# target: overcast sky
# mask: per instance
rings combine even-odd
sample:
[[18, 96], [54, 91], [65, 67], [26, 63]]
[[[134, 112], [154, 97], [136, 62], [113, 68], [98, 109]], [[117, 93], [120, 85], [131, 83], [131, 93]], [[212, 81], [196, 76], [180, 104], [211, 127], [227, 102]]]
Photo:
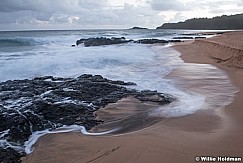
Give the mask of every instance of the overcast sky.
[[201, 1], [197, 0], [0, 0], [0, 30], [11, 30], [34, 29], [78, 29], [111, 28], [115, 29], [120, 28], [129, 28], [135, 26], [154, 28], [166, 22], [173, 22], [184, 21], [185, 19], [197, 17], [208, 17], [219, 16], [224, 14], [229, 15], [243, 12], [243, 0], [205, 0]]

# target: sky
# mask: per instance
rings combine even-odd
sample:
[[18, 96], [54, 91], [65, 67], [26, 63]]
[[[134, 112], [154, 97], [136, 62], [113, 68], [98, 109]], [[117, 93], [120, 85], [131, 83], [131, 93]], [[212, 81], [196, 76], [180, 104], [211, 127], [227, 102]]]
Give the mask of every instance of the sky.
[[151, 28], [155, 28], [167, 22], [176, 22], [183, 21], [190, 18], [208, 17], [210, 18], [216, 16], [237, 14], [243, 12], [243, 0], [205, 0], [201, 1], [197, 0], [0, 0], [0, 30], [17, 30], [52, 29], [124, 29], [136, 26]]

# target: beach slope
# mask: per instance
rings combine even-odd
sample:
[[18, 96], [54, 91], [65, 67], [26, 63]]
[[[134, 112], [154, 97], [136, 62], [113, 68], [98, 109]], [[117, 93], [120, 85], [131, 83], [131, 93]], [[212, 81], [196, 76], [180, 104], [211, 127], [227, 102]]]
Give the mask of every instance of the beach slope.
[[[34, 152], [23, 159], [24, 163], [36, 163], [40, 162], [51, 163], [57, 162], [62, 163], [70, 163], [95, 162], [106, 163], [110, 162], [125, 163], [139, 163], [176, 162], [195, 162], [196, 157], [205, 156], [217, 157], [217, 156], [243, 157], [243, 130], [242, 126], [243, 122], [243, 79], [243, 63], [242, 59], [243, 43], [243, 32], [230, 32], [208, 39], [203, 39], [197, 40], [191, 43], [186, 42], [173, 47], [182, 54], [181, 58], [186, 62], [202, 64], [211, 64], [226, 72], [233, 83], [239, 90], [235, 95], [232, 103], [224, 108], [216, 111], [201, 111], [191, 115], [175, 118], [170, 118], [162, 121], [145, 129], [130, 133], [121, 135], [93, 136], [85, 136], [78, 133], [53, 134], [44, 136], [36, 143]], [[130, 100], [128, 104], [120, 103], [112, 104], [113, 109], [117, 107], [133, 105]], [[170, 77], [173, 78], [173, 71]]]

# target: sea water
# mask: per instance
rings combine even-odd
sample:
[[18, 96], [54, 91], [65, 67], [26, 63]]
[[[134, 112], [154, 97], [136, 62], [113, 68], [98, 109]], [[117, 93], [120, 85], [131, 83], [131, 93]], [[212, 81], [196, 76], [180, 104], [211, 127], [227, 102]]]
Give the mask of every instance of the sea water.
[[[28, 31], [6, 32], [0, 32], [0, 82], [17, 79], [31, 79], [38, 76], [45, 76], [50, 75], [58, 77], [77, 77], [83, 74], [98, 74], [113, 80], [121, 80], [138, 83], [133, 88], [140, 90], [154, 90], [174, 96], [177, 100], [169, 105], [156, 109], [150, 116], [173, 117], [183, 116], [194, 113], [204, 108], [206, 102], [208, 106], [205, 108], [214, 108], [214, 106], [221, 107], [225, 106], [232, 100], [233, 94], [236, 90], [229, 80], [226, 74], [222, 71], [213, 66], [205, 65], [186, 64], [179, 58], [180, 53], [169, 47], [171, 44], [155, 46], [130, 43], [124, 44], [89, 47], [85, 47], [82, 45], [71, 47], [78, 39], [94, 37], [123, 37], [136, 40], [146, 38], [153, 38], [169, 40], [186, 33], [199, 32], [197, 31], [173, 30], [78, 30], [74, 31]], [[225, 91], [214, 90], [209, 84], [200, 88], [198, 92], [180, 87], [180, 83], [196, 80], [204, 79], [204, 77], [209, 78], [216, 78], [220, 79], [222, 86], [227, 85], [226, 91], [228, 95], [225, 95]], [[35, 132], [25, 144], [25, 152], [31, 153], [31, 146], [39, 137], [48, 133], [59, 132], [68, 132], [76, 130], [80, 130], [83, 134], [90, 134], [81, 126], [66, 126], [56, 131], [47, 131], [49, 130]], [[184, 69], [180, 77], [172, 79], [165, 77], [178, 67]], [[0, 133], [0, 138], [3, 138], [8, 131], [4, 131]], [[5, 145], [9, 143], [5, 140], [0, 140], [0, 144]], [[102, 133], [95, 133], [98, 135], [107, 133], [110, 131]], [[16, 146], [14, 149], [23, 148]], [[202, 90], [206, 90], [204, 94]]]

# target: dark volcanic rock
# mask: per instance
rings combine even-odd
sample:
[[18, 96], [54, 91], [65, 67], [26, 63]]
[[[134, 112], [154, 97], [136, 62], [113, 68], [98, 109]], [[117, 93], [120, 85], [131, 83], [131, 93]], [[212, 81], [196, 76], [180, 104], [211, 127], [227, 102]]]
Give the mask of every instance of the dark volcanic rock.
[[178, 40], [169, 40], [170, 43], [182, 42], [184, 41]]
[[173, 39], [195, 39], [192, 37], [173, 37]]
[[195, 37], [195, 39], [203, 39], [207, 38], [202, 36], [199, 36]]
[[81, 40], [77, 40], [76, 43], [77, 47], [79, 44], [82, 44], [89, 39], [79, 39]]
[[1, 163], [19, 163], [21, 162], [20, 157], [24, 156], [22, 155], [16, 151], [10, 148], [5, 149], [1, 148], [0, 149], [0, 159]]
[[84, 44], [85, 47], [94, 46], [110, 45], [115, 44], [121, 44], [130, 42], [134, 43], [145, 44], [154, 44], [161, 43], [178, 42], [182, 42], [179, 40], [168, 40], [152, 39], [141, 39], [136, 41], [132, 40], [126, 40], [125, 37], [117, 38], [108, 38], [102, 37], [98, 38], [99, 37], [95, 38], [81, 39], [76, 41], [76, 45], [83, 44]]
[[137, 41], [134, 41], [134, 43], [146, 44], [150, 44], [163, 43], [168, 43], [170, 42], [166, 40], [152, 39], [141, 39]]
[[[129, 89], [124, 86], [135, 85], [137, 84], [130, 82], [108, 80], [99, 75], [84, 74], [76, 78], [56, 78], [51, 76], [37, 77], [31, 80], [18, 80], [8, 81], [0, 83], [0, 140], [7, 142], [0, 145], [0, 162], [13, 159], [17, 162], [21, 154], [10, 148], [10, 144], [18, 148], [19, 152], [24, 152], [23, 146], [33, 132], [45, 130], [45, 129], [54, 130], [65, 125], [82, 125], [88, 130], [98, 124], [103, 122], [95, 120], [94, 112], [110, 103], [113, 103], [125, 97], [131, 96], [140, 100], [141, 101], [148, 101], [160, 104], [166, 104], [172, 102], [173, 98], [167, 95], [154, 91], [137, 91], [133, 89]], [[4, 158], [7, 152], [9, 157]]]
[[139, 99], [141, 101], [146, 101], [144, 102], [148, 101], [153, 102], [160, 104], [164, 104], [169, 103], [167, 102], [171, 100], [169, 99], [173, 97], [165, 96], [161, 94], [156, 91], [144, 90], [146, 91], [143, 91], [135, 95], [135, 98]]
[[[182, 36], [184, 37], [175, 37], [172, 39], [194, 39], [194, 37], [188, 37]], [[207, 37], [200, 36], [196, 36], [195, 39], [202, 39]]]
[[149, 28], [140, 27], [134, 26], [136, 27], [132, 27], [131, 29], [140, 30], [148, 29]]
[[84, 44], [85, 47], [94, 46], [109, 45], [116, 44], [120, 44], [129, 42], [132, 40], [127, 40], [123, 37], [119, 38], [111, 37], [113, 38], [98, 37], [96, 38], [81, 39], [76, 41], [76, 45], [83, 44]]

